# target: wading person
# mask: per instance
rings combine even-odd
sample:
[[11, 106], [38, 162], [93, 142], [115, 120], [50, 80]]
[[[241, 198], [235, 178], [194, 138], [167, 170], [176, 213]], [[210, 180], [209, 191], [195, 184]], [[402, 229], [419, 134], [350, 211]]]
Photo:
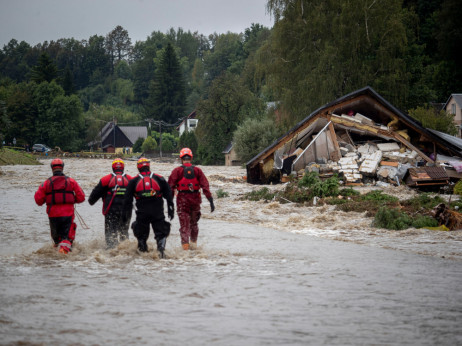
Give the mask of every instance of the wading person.
[[150, 226], [152, 226], [154, 235], [161, 258], [163, 258], [167, 238], [170, 232], [170, 223], [165, 219], [163, 203], [163, 199], [167, 200], [168, 214], [169, 219], [172, 220], [174, 216], [174, 210], [173, 199], [170, 187], [163, 177], [150, 171], [150, 163], [148, 159], [141, 157], [136, 164], [139, 171], [139, 175], [132, 179], [128, 185], [124, 202], [124, 218], [128, 218], [131, 213], [134, 197], [136, 201], [136, 220], [132, 225], [133, 232], [138, 241], [138, 247], [139, 251], [144, 252], [148, 251], [147, 241], [150, 233]]
[[198, 167], [192, 165], [193, 152], [188, 148], [183, 148], [180, 152], [181, 166], [174, 169], [170, 175], [168, 182], [172, 190], [178, 192], [176, 195], [177, 212], [180, 223], [180, 231], [182, 247], [186, 250], [197, 248], [197, 242], [199, 230], [198, 224], [201, 214], [200, 210], [201, 198], [200, 188], [210, 203], [212, 213], [215, 209], [213, 199], [209, 187], [209, 183], [203, 171]]
[[131, 214], [124, 218], [122, 216], [124, 199], [127, 186], [132, 177], [124, 173], [124, 163], [120, 158], [116, 158], [112, 163], [113, 173], [103, 176], [91, 193], [88, 199], [89, 204], [93, 205], [101, 198], [103, 202], [102, 212], [105, 217], [105, 239], [107, 248], [114, 248], [121, 242], [129, 238], [128, 230]]
[[63, 174], [64, 162], [60, 159], [54, 159], [50, 162], [53, 175], [40, 185], [34, 196], [36, 203], [40, 206], [46, 203], [48, 209], [46, 209], [49, 219], [51, 234], [55, 247], [58, 247], [59, 252], [66, 254], [71, 250], [72, 244], [75, 238], [76, 225], [74, 222], [74, 203], [82, 203], [85, 199], [85, 195], [82, 189], [75, 180]]

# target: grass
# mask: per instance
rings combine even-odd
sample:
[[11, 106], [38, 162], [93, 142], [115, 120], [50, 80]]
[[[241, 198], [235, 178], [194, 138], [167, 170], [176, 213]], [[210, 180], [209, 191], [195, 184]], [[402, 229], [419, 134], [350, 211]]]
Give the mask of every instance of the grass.
[[253, 201], [261, 201], [259, 200], [269, 201], [273, 200], [276, 194], [270, 191], [267, 187], [264, 187], [258, 190], [255, 190], [245, 194], [242, 198], [243, 199]]
[[40, 161], [39, 163], [34, 156], [25, 152], [17, 151], [5, 148], [1, 148], [0, 151], [0, 166], [5, 165], [40, 165]]
[[220, 198], [229, 197], [229, 193], [221, 189], [218, 189], [216, 192], [217, 198]]

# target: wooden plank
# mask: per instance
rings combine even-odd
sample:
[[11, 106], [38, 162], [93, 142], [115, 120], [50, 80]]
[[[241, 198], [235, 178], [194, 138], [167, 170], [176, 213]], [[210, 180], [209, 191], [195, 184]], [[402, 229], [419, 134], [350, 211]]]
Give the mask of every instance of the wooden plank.
[[400, 141], [403, 144], [407, 147], [417, 152], [425, 161], [434, 163], [434, 161], [427, 156], [417, 148], [405, 139], [399, 135], [395, 133], [392, 132], [393, 137]]
[[340, 147], [338, 143], [336, 133], [333, 125], [331, 121], [329, 124], [329, 130], [331, 135], [331, 139], [333, 143], [334, 147], [334, 149], [337, 153], [338, 154], [338, 158], [341, 158], [342, 156], [340, 151]]

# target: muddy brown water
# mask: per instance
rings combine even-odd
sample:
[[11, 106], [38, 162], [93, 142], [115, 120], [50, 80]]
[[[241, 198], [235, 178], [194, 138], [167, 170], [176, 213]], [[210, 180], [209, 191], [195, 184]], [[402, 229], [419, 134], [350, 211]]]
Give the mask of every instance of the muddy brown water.
[[[172, 221], [172, 232], [167, 243], [167, 259], [159, 259], [155, 251], [139, 255], [131, 230], [129, 240], [113, 250], [105, 250], [100, 201], [93, 207], [86, 202], [76, 207], [89, 229], [83, 229], [79, 221], [74, 251], [68, 256], [58, 254], [52, 246], [44, 207], [37, 207], [32, 199], [38, 185], [50, 175], [49, 161], [45, 160], [43, 166], [3, 166], [0, 180], [0, 344], [38, 345], [139, 344], [174, 345], [186, 343], [193, 345], [297, 345], [308, 344], [343, 345], [347, 344], [384, 345], [462, 345], [460, 325], [462, 318], [461, 232], [439, 232], [413, 229], [400, 232], [373, 229], [365, 215], [340, 213], [328, 207], [298, 207], [288, 204], [241, 201], [239, 196], [257, 187], [244, 183], [245, 171], [239, 167], [201, 167], [209, 177], [214, 195], [218, 189], [228, 192], [229, 197], [215, 198], [217, 209], [212, 215], [207, 204], [203, 204], [203, 217], [200, 222], [199, 250], [187, 252], [181, 251], [177, 217]], [[67, 159], [64, 171], [79, 182], [88, 196], [98, 179], [109, 171], [111, 160]], [[153, 162], [153, 170], [167, 177], [175, 165]], [[127, 162], [127, 174], [136, 174], [135, 162]], [[393, 193], [407, 195], [409, 191], [397, 189]], [[152, 234], [149, 245], [154, 247]], [[276, 190], [282, 186], [268, 186]]]

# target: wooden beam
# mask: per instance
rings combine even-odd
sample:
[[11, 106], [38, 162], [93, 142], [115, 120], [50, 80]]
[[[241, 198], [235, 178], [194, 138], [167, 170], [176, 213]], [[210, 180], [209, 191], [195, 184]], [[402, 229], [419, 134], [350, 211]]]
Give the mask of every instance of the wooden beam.
[[425, 161], [434, 163], [434, 161], [427, 156], [404, 138], [397, 134], [392, 132], [393, 137], [395, 138], [407, 147], [417, 152]]
[[331, 134], [331, 136], [335, 149], [337, 152], [339, 156], [337, 157], [341, 158], [342, 157], [339, 145], [337, 139], [336, 133], [333, 125], [331, 121], [330, 120], [331, 117], [329, 117], [329, 130]]

